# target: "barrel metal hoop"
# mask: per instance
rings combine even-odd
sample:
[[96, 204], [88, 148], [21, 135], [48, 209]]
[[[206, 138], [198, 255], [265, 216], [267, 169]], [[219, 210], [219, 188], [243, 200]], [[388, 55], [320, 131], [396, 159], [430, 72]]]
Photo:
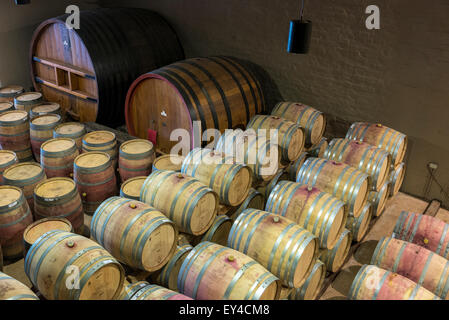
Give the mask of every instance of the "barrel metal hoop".
[[257, 264], [258, 263], [254, 260], [243, 265], [237, 272], [233, 277], [226, 290], [223, 296], [223, 300], [229, 300], [230, 295], [233, 289], [237, 282], [245, 273], [250, 267]]

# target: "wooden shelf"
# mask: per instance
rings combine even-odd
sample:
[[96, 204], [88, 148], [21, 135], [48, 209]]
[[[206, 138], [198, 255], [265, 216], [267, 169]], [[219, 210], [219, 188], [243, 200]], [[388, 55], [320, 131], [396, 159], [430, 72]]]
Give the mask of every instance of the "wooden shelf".
[[56, 68], [61, 69], [70, 73], [75, 74], [79, 76], [84, 78], [88, 78], [93, 80], [97, 79], [95, 75], [88, 71], [56, 60], [48, 58], [43, 58], [35, 56], [34, 55], [33, 60], [34, 61], [40, 63], [41, 63], [47, 66]]
[[55, 89], [66, 93], [77, 97], [83, 99], [91, 101], [96, 103], [98, 101], [97, 98], [92, 96], [85, 92], [75, 89], [77, 90], [72, 90], [69, 86], [65, 85], [61, 85], [61, 86], [49, 81], [42, 79], [38, 77], [34, 77], [36, 82], [41, 84]]

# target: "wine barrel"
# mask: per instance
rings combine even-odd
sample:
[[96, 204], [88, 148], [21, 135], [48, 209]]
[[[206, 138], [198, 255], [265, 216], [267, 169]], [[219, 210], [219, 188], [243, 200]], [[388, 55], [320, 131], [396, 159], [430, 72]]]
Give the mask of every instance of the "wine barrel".
[[76, 143], [77, 147], [80, 152], [82, 151], [82, 139], [86, 133], [86, 130], [85, 125], [77, 122], [66, 122], [68, 123], [63, 123], [59, 125], [54, 129], [53, 136], [55, 138], [69, 138], [73, 139]]
[[232, 206], [237, 206], [241, 204], [247, 196], [252, 183], [252, 173], [249, 167], [241, 164], [236, 164], [233, 157], [208, 149], [195, 148], [188, 154], [183, 162], [181, 169], [181, 173], [194, 177], [204, 184], [208, 186], [218, 194], [221, 203]]
[[227, 241], [233, 222], [230, 218], [225, 215], [218, 215], [214, 220], [210, 228], [202, 237], [200, 241], [207, 241], [215, 243], [226, 246]]
[[120, 145], [119, 152], [119, 171], [122, 182], [126, 181], [130, 178], [141, 176], [148, 176], [151, 172], [152, 164], [155, 158], [155, 154], [153, 145], [150, 141], [142, 139], [135, 139], [124, 142]]
[[128, 285], [125, 289], [126, 293], [122, 296], [122, 300], [193, 300], [191, 298], [179, 293], [157, 285], [150, 284], [145, 281], [141, 281]]
[[348, 256], [352, 241], [352, 234], [348, 229], [344, 229], [339, 238], [335, 247], [331, 250], [323, 250], [321, 251], [319, 259], [325, 264], [326, 268], [329, 272], [336, 272], [342, 267]]
[[300, 287], [304, 282], [310, 273], [318, 253], [318, 241], [313, 235], [292, 221], [283, 217], [268, 212], [252, 209], [247, 209], [240, 215], [234, 223], [229, 234], [227, 246], [243, 253], [256, 260], [281, 280], [284, 285], [296, 288]]
[[30, 119], [32, 119], [38, 116], [51, 114], [55, 114], [61, 116], [62, 116], [61, 108], [59, 104], [54, 102], [44, 102], [39, 105], [33, 107], [30, 111]]
[[428, 249], [448, 259], [449, 259], [449, 224], [447, 224], [443, 221], [437, 218], [431, 216], [419, 214], [411, 213], [403, 211], [398, 219], [393, 232], [393, 237], [395, 238], [413, 243]]
[[248, 195], [241, 205], [233, 210], [231, 210], [229, 214], [230, 214], [231, 219], [235, 221], [240, 214], [247, 209], [251, 208], [260, 210], [264, 210], [265, 203], [265, 199], [263, 195], [255, 189], [251, 188], [249, 191]]
[[271, 193], [266, 203], [265, 210], [285, 217], [292, 220], [318, 237], [320, 247], [332, 249], [336, 244], [345, 226], [347, 214], [345, 212], [345, 207], [344, 203], [327, 193], [323, 192], [316, 188], [303, 185], [288, 181], [281, 181], [276, 186]]
[[195, 235], [202, 235], [209, 229], [217, 213], [218, 205], [218, 197], [215, 192], [197, 180], [186, 175], [170, 171], [156, 171], [146, 178], [141, 190], [141, 201], [146, 203], [156, 208], [165, 214], [170, 220], [174, 221], [180, 231]]
[[412, 281], [402, 276], [372, 265], [364, 265], [357, 274], [351, 286], [348, 296], [348, 300], [440, 300], [438, 297], [426, 289]]
[[399, 132], [381, 124], [376, 124], [357, 122], [352, 124], [346, 135], [346, 139], [363, 141], [382, 149], [391, 154], [392, 158], [392, 164], [395, 166], [402, 162], [406, 153], [407, 145], [407, 136]]
[[59, 115], [53, 114], [48, 115], [44, 115], [36, 117], [30, 121], [30, 138], [32, 150], [35, 158], [37, 162], [40, 162], [40, 148], [43, 143], [48, 140], [52, 139], [53, 135], [53, 131], [56, 126], [60, 124], [61, 118]]
[[101, 152], [87, 152], [89, 153], [84, 153], [75, 158], [74, 163], [74, 180], [77, 184], [78, 190], [82, 198], [83, 207], [86, 214], [92, 215], [100, 204], [109, 197], [116, 195], [117, 191], [116, 178], [115, 171], [112, 166], [111, 158], [107, 153]]
[[27, 286], [15, 279], [0, 271], [0, 300], [40, 300]]
[[230, 132], [226, 131], [220, 138], [216, 146], [216, 150], [226, 154], [226, 155], [234, 157], [237, 163], [245, 164], [250, 167], [253, 173], [255, 181], [260, 180], [265, 181], [269, 181], [275, 176], [279, 169], [280, 159], [280, 153], [278, 149], [278, 145], [273, 143], [264, 136], [260, 136], [251, 130], [243, 131], [239, 129]]
[[366, 173], [371, 176], [374, 190], [379, 190], [387, 180], [391, 161], [391, 155], [383, 150], [363, 142], [344, 139], [333, 139], [330, 143], [324, 154], [324, 158], [345, 163]]
[[124, 182], [121, 186], [120, 192], [120, 196], [126, 198], [134, 200], [140, 200], [140, 194], [143, 184], [148, 176], [139, 176], [141, 177], [137, 177], [131, 178]]
[[[109, 300], [114, 299], [120, 294], [124, 279], [124, 271], [122, 266], [103, 248], [93, 241], [82, 236], [67, 232], [56, 230], [45, 233], [30, 248], [25, 258], [25, 272], [33, 284], [47, 300]], [[79, 269], [79, 283], [70, 282], [73, 286], [67, 285], [76, 269]], [[78, 284], [79, 290], [74, 286]]]
[[194, 299], [201, 300], [274, 300], [279, 296], [280, 286], [279, 279], [272, 274], [261, 265], [251, 258], [233, 249], [209, 242], [202, 242], [191, 250], [186, 258], [183, 262], [179, 273], [177, 286], [180, 292]]
[[309, 158], [304, 164], [297, 176], [296, 182], [316, 187], [323, 191], [331, 194], [347, 204], [349, 212], [352, 212], [355, 217], [359, 216], [367, 200], [371, 182], [369, 176], [361, 171], [343, 163], [329, 160], [316, 158]]
[[361, 215], [356, 218], [350, 214], [347, 220], [346, 227], [351, 232], [353, 237], [353, 241], [357, 242], [361, 242], [368, 230], [371, 221], [373, 216], [371, 203], [367, 203], [363, 209]]
[[16, 154], [12, 151], [6, 150], [0, 150], [0, 185], [3, 185], [3, 172], [10, 167], [15, 164], [18, 163], [18, 159]]
[[289, 176], [288, 172], [283, 169], [279, 169], [278, 173], [274, 176], [272, 180], [270, 181], [265, 185], [263, 184], [256, 188], [260, 193], [262, 193], [265, 199], [268, 199], [272, 191], [279, 182], [284, 180], [288, 180]]
[[177, 232], [175, 228], [174, 223], [169, 220], [160, 212], [154, 208], [139, 201], [132, 200], [119, 197], [111, 197], [102, 203], [96, 211], [91, 221], [91, 234], [94, 239], [120, 261], [132, 267], [152, 272], [161, 269], [168, 261], [176, 248]]
[[379, 191], [373, 191], [369, 192], [368, 197], [368, 202], [372, 203], [373, 214], [376, 218], [382, 215], [387, 202], [390, 190], [390, 185], [387, 181], [380, 189]]
[[66, 24], [67, 14], [46, 20], [38, 26], [34, 33], [31, 45], [31, 57], [33, 82], [36, 89], [43, 92], [44, 97], [49, 101], [56, 101], [75, 118], [82, 122], [98, 122], [111, 127], [116, 127], [124, 122], [123, 107], [127, 91], [132, 82], [142, 74], [185, 58], [183, 50], [175, 33], [166, 20], [153, 11], [133, 8], [101, 8], [80, 12], [80, 29], [68, 29]]
[[23, 233], [27, 226], [33, 222], [33, 220], [30, 209], [26, 201], [22, 190], [13, 186], [0, 186], [0, 245], [1, 245], [4, 257], [12, 260], [23, 256], [23, 244], [22, 239]]
[[178, 277], [181, 266], [188, 254], [193, 248], [191, 245], [184, 245], [180, 246], [178, 245], [174, 254], [163, 268], [159, 271], [151, 275], [152, 281], [157, 284], [168, 288], [175, 291], [178, 291], [177, 282]]
[[328, 147], [329, 144], [328, 143], [327, 138], [323, 138], [316, 144], [311, 146], [311, 147], [306, 149], [306, 152], [312, 157], [323, 158], [325, 152]]
[[12, 166], [5, 170], [3, 176], [5, 185], [8, 185], [20, 187], [23, 191], [25, 197], [32, 212], [34, 213], [34, 198], [33, 200], [34, 188], [41, 182], [47, 179], [44, 171], [41, 166], [37, 163], [33, 162], [25, 162], [23, 163], [19, 163]]
[[149, 132], [157, 132], [157, 148], [168, 154], [176, 142], [170, 141], [170, 136], [173, 130], [182, 128], [190, 132], [190, 141], [185, 142], [191, 148], [201, 142], [202, 132], [195, 132], [194, 121], [200, 121], [202, 131], [209, 129], [216, 129], [223, 133], [225, 129], [245, 127], [251, 117], [266, 110], [263, 94], [258, 81], [246, 66], [233, 57], [217, 57], [195, 58], [177, 62], [143, 75], [133, 82], [129, 90], [126, 101], [125, 112], [127, 126], [129, 134], [143, 138], [147, 138]]
[[306, 160], [308, 156], [308, 153], [304, 152], [302, 152], [297, 160], [289, 165], [286, 169], [287, 172], [288, 170], [289, 176], [289, 180], [294, 181], [295, 181], [299, 171]]
[[57, 230], [68, 232], [74, 232], [73, 227], [69, 220], [64, 218], [54, 217], [49, 218], [44, 218], [36, 221], [31, 224], [24, 230], [23, 235], [24, 252], [25, 257], [30, 248], [41, 236], [50, 231]]
[[295, 122], [305, 130], [305, 135], [306, 139], [305, 142], [307, 146], [311, 146], [317, 144], [321, 139], [324, 133], [326, 126], [326, 121], [325, 117], [323, 113], [309, 106], [300, 103], [288, 102], [281, 102], [276, 105], [270, 114]]
[[299, 157], [304, 147], [305, 139], [303, 128], [295, 123], [276, 116], [260, 115], [255, 115], [250, 121], [247, 126], [247, 129], [252, 129], [256, 131], [261, 130], [266, 130], [271, 137], [271, 130], [276, 130], [277, 142], [281, 150], [281, 158], [284, 163], [288, 163], [296, 161]]
[[0, 114], [0, 145], [1, 149], [6, 150], [14, 151], [21, 162], [32, 161], [33, 159], [33, 154], [31, 149], [30, 136], [30, 128], [28, 120], [28, 113], [20, 110], [15, 110], [13, 111], [8, 111]]
[[1, 87], [0, 90], [0, 102], [14, 102], [14, 98], [23, 93], [25, 89], [21, 86], [15, 85], [8, 85], [10, 86]]
[[326, 270], [325, 265], [321, 261], [317, 259], [311, 273], [303, 285], [299, 288], [292, 291], [288, 296], [288, 300], [316, 300], [316, 299], [322, 288], [326, 274]]
[[108, 154], [111, 158], [112, 163], [114, 168], [118, 167], [117, 166], [118, 156], [118, 149], [116, 137], [114, 133], [109, 131], [93, 131], [85, 135], [82, 140], [82, 152], [104, 152]]
[[173, 171], [180, 172], [182, 167], [182, 164], [185, 158], [176, 154], [167, 154], [156, 158], [153, 163], [152, 167], [152, 171]]
[[405, 163], [400, 163], [393, 170], [392, 169], [389, 177], [390, 189], [389, 188], [391, 197], [397, 194], [399, 191], [402, 185], [405, 175], [405, 171], [406, 167]]
[[38, 92], [27, 92], [19, 95], [14, 98], [14, 104], [16, 109], [19, 110], [23, 110], [29, 113], [33, 107], [38, 105], [42, 103], [43, 99], [42, 93]]
[[379, 241], [371, 260], [371, 264], [401, 275], [413, 281], [442, 298], [448, 300], [449, 298], [449, 261], [431, 251], [412, 243], [407, 242], [387, 237], [383, 237]]
[[41, 160], [40, 162], [48, 178], [57, 177], [73, 177], [73, 167], [74, 159], [80, 154], [74, 140], [69, 138], [56, 138], [48, 140], [41, 145]]
[[0, 114], [4, 112], [11, 111], [12, 111], [16, 108], [14, 108], [14, 104], [10, 102], [0, 102]]
[[36, 219], [60, 217], [69, 220], [76, 233], [81, 233], [84, 225], [84, 215], [82, 203], [77, 187], [74, 181], [70, 178], [56, 177], [57, 178], [52, 178], [37, 184], [34, 190], [34, 212]]

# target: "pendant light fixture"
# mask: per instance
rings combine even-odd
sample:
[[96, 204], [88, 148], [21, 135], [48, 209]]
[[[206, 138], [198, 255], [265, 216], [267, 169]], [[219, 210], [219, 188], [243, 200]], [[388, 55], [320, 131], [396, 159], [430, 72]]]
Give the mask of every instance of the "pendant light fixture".
[[304, 54], [308, 53], [309, 49], [312, 27], [312, 22], [308, 20], [303, 20], [304, 10], [304, 0], [302, 0], [301, 3], [300, 17], [299, 20], [291, 20], [290, 23], [289, 37], [288, 41], [287, 52], [292, 53], [300, 54]]

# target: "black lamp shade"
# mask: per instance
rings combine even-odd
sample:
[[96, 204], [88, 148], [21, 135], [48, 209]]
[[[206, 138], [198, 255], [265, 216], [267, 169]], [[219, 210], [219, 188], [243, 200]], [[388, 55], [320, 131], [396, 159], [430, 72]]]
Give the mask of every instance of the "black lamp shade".
[[290, 20], [290, 27], [288, 43], [287, 51], [290, 53], [304, 54], [308, 53], [309, 49], [311, 35], [312, 29], [312, 22], [307, 20]]

